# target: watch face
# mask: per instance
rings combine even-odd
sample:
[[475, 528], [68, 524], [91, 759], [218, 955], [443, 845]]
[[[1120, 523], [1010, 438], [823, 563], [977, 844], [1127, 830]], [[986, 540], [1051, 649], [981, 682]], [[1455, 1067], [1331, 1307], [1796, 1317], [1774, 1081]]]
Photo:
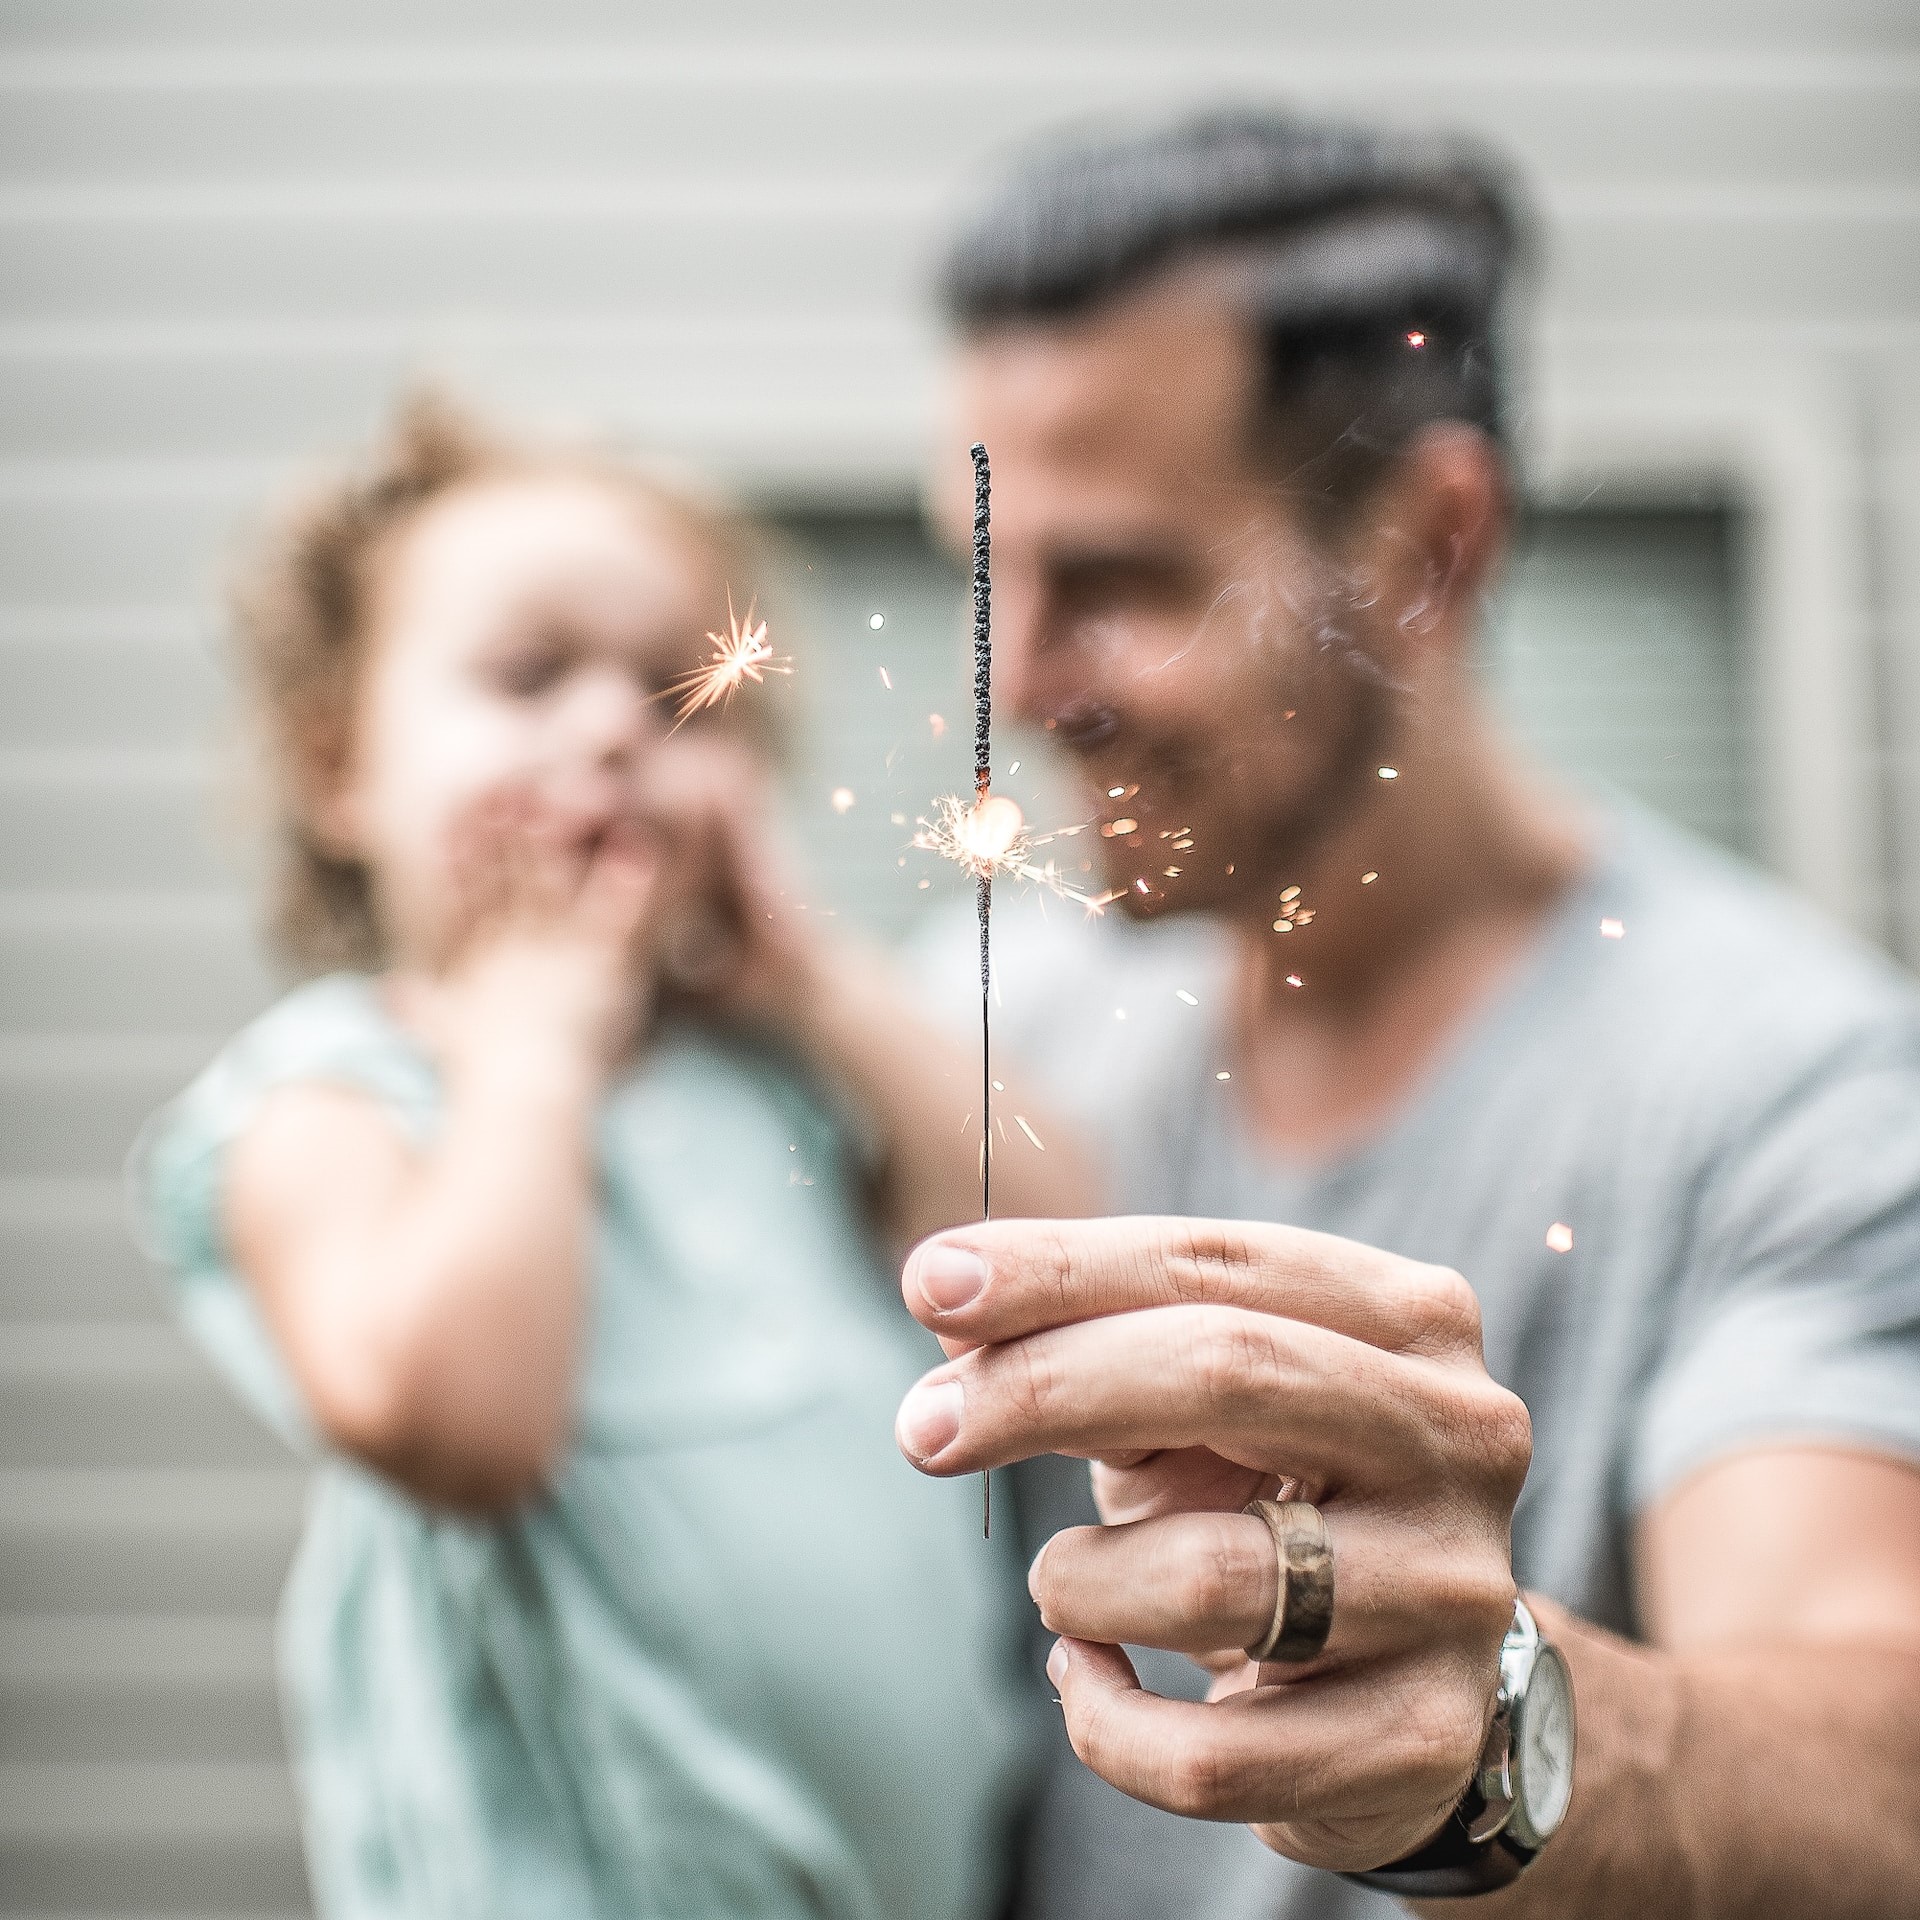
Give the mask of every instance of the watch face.
[[1543, 1645], [1533, 1667], [1517, 1722], [1514, 1757], [1517, 1793], [1512, 1832], [1527, 1846], [1538, 1848], [1557, 1829], [1565, 1815], [1572, 1788], [1575, 1736], [1572, 1688], [1569, 1672], [1557, 1649]]

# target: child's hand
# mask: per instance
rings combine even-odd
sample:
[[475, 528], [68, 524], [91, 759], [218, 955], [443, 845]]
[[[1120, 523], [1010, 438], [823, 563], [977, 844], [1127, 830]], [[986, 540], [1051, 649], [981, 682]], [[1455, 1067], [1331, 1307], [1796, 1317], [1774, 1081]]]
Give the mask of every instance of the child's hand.
[[781, 884], [771, 841], [769, 796], [764, 772], [749, 755], [722, 741], [680, 741], [662, 752], [646, 818], [662, 846], [664, 873], [654, 952], [661, 987], [689, 1004], [724, 1017], [782, 1029], [791, 1024], [817, 983], [821, 942], [807, 915]]
[[648, 839], [629, 822], [585, 833], [523, 790], [493, 793], [456, 823], [448, 856], [459, 906], [454, 945], [432, 977], [408, 976], [394, 982], [403, 1015], [453, 1060], [477, 1047], [519, 1043], [557, 1046], [565, 1057], [604, 1072], [636, 1043], [647, 1021], [652, 986], [645, 958], [658, 888], [659, 858]]

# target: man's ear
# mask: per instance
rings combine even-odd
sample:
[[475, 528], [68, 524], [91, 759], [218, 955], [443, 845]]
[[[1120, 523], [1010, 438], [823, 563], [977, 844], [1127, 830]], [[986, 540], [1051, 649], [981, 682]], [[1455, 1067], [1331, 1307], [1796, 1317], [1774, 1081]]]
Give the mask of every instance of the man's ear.
[[1350, 558], [1392, 627], [1414, 644], [1435, 642], [1463, 658], [1479, 625], [1483, 593], [1497, 573], [1507, 542], [1511, 510], [1508, 477], [1502, 456], [1487, 434], [1465, 423], [1446, 421], [1423, 428], [1405, 448], [1360, 514]]

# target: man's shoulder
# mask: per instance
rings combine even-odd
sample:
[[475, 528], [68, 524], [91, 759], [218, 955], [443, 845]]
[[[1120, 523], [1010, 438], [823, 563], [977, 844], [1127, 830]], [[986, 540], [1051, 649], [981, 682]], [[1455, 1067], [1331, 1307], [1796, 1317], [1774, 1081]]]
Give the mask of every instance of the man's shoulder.
[[1622, 809], [1613, 816], [1604, 857], [1581, 897], [1587, 922], [1566, 929], [1574, 941], [1591, 940], [1598, 1015], [1640, 1035], [1644, 1042], [1697, 1062], [1704, 1053], [1726, 1050], [1744, 1056], [1763, 1055], [1786, 1072], [1872, 1039], [1920, 1042], [1920, 988], [1893, 961], [1768, 874], [1706, 841], [1644, 813]]

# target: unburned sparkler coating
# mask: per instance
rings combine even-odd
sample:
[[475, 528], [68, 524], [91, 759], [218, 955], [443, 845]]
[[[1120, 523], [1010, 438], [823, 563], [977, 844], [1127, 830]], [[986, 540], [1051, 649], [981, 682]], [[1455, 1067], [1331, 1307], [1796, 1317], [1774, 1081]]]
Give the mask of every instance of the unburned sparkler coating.
[[[975, 484], [972, 560], [975, 724], [975, 820], [982, 819], [990, 803], [991, 758], [990, 466], [986, 446], [977, 442], [970, 448]], [[990, 928], [992, 867], [976, 868], [976, 899], [979, 936], [982, 1027], [982, 1132], [981, 1175], [983, 1220], [991, 1218], [991, 1102], [992, 1086], [990, 1020], [991, 972]], [[991, 1537], [991, 1470], [983, 1473], [983, 1537]], [[1001, 803], [1014, 809], [1007, 845], [1017, 837], [1020, 823], [1018, 808], [1011, 802]], [[997, 838], [1007, 821], [1003, 813], [997, 825], [989, 825], [988, 839]]]

